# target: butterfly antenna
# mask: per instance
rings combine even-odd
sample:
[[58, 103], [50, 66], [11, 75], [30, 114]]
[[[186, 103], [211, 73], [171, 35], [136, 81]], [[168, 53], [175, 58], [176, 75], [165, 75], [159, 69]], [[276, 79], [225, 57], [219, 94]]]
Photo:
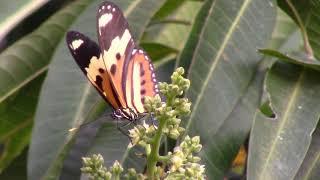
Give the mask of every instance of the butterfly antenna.
[[74, 132], [73, 131], [81, 129], [87, 127], [87, 126], [92, 124], [94, 123], [98, 123], [100, 126], [103, 122], [104, 124], [104, 122], [107, 118], [108, 121], [109, 119], [104, 116], [111, 116], [108, 114], [104, 113], [103, 115], [95, 120], [83, 123], [84, 124], [81, 124], [77, 127], [70, 128], [68, 131], [70, 132]]

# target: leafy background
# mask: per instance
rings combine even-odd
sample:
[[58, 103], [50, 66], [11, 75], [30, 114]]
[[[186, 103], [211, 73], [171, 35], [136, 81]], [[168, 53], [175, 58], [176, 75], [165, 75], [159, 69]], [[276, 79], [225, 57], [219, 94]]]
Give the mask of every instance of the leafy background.
[[[189, 135], [200, 135], [203, 148], [200, 154], [205, 165], [208, 179], [240, 178], [257, 179], [319, 179], [319, 134], [317, 126], [319, 117], [320, 107], [318, 102], [320, 85], [319, 72], [319, 39], [320, 25], [319, 14], [320, 0], [300, 0], [182, 0], [178, 1], [166, 0], [117, 0], [113, 1], [120, 6], [128, 20], [136, 41], [148, 52], [156, 67], [159, 81], [167, 81], [174, 68], [180, 66], [184, 67], [191, 82], [191, 88], [186, 95], [193, 103], [191, 115], [183, 121]], [[109, 115], [111, 110], [85, 79], [75, 64], [66, 47], [64, 37], [67, 30], [71, 29], [79, 31], [96, 40], [95, 20], [96, 9], [101, 0], [53, 1], [28, 0], [23, 2], [13, 1], [1, 2], [0, 7], [0, 169], [0, 179], [76, 179], [83, 178], [80, 173], [81, 157], [93, 153], [101, 153], [104, 157], [106, 165], [110, 166], [115, 160], [119, 160], [124, 167], [133, 167], [143, 172], [145, 160], [134, 155], [141, 150], [127, 148], [128, 138], [118, 131]], [[68, 131], [86, 122], [91, 122], [74, 131]]]

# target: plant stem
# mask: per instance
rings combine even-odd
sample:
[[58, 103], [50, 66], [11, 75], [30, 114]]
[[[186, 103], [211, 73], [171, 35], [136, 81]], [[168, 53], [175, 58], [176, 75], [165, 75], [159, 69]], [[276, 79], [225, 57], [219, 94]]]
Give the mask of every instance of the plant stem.
[[299, 14], [294, 6], [291, 2], [291, 0], [286, 0], [286, 1], [288, 5], [292, 11], [297, 21], [297, 23], [300, 28], [304, 43], [304, 47], [307, 54], [310, 59], [313, 59], [314, 55], [313, 51], [309, 42], [309, 41], [307, 33], [305, 26], [302, 21]]
[[154, 179], [154, 175], [156, 168], [156, 164], [158, 161], [159, 155], [159, 151], [161, 140], [163, 128], [165, 127], [167, 122], [166, 119], [161, 119], [163, 120], [159, 120], [159, 126], [155, 135], [152, 143], [151, 144], [151, 152], [149, 156], [147, 158], [147, 170], [148, 178], [152, 180]]
[[[156, 165], [159, 159], [159, 150], [161, 142], [162, 135], [163, 133], [163, 129], [166, 127], [168, 119], [164, 118], [158, 117], [159, 125], [155, 135], [151, 144], [151, 151], [149, 155], [148, 157], [147, 155], [147, 171], [148, 179], [153, 180], [155, 179], [155, 175]], [[166, 105], [169, 106], [171, 106], [175, 97], [176, 96], [167, 96], [167, 101]]]

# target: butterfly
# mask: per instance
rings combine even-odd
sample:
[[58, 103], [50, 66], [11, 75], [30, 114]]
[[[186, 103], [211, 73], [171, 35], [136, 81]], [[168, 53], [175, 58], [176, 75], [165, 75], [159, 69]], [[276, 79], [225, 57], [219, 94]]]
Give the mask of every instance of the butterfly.
[[100, 4], [97, 13], [97, 24], [98, 44], [79, 32], [75, 31], [68, 31], [66, 37], [66, 41], [69, 49], [72, 55], [79, 67], [99, 93], [113, 108], [113, 117], [119, 119], [123, 118], [132, 121], [138, 119], [140, 115], [145, 113], [144, 103], [146, 95], [152, 97], [159, 93], [153, 65], [146, 52], [139, 48], [134, 41], [127, 21], [119, 7], [113, 3], [107, 1]]

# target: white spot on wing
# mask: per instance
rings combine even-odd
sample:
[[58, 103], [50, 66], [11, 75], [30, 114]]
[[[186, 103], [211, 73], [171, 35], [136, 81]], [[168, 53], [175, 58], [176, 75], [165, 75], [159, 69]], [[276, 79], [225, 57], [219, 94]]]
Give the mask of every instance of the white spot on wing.
[[99, 19], [99, 23], [98, 21], [99, 27], [99, 33], [101, 36], [101, 33], [100, 28], [106, 26], [112, 19], [113, 15], [110, 13], [105, 13], [107, 14], [103, 14]]
[[132, 54], [133, 55], [136, 53], [137, 49], [133, 49]]
[[143, 52], [140, 48], [139, 53], [141, 53], [142, 55]]
[[111, 7], [111, 5], [108, 5], [107, 7], [108, 11]]
[[73, 41], [72, 42], [70, 47], [74, 50], [78, 49], [84, 42], [82, 39], [78, 39]]
[[102, 10], [104, 10], [105, 6], [102, 6]]
[[113, 7], [112, 12], [115, 12], [115, 8], [114, 9]]
[[149, 68], [152, 72], [154, 69], [154, 68], [152, 64], [150, 62], [149, 67]]

